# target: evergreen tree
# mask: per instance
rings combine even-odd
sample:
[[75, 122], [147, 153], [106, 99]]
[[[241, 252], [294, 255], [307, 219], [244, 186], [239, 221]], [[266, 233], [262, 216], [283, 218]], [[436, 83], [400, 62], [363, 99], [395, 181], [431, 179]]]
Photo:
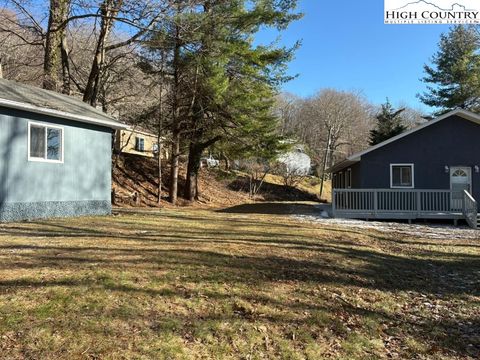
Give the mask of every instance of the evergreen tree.
[[205, 150], [219, 142], [244, 144], [251, 143], [260, 155], [262, 144], [269, 144], [268, 148], [273, 150], [278, 139], [274, 134], [278, 119], [273, 114], [272, 107], [280, 84], [290, 79], [286, 72], [286, 64], [292, 57], [297, 45], [291, 48], [255, 45], [254, 36], [261, 28], [272, 27], [281, 30], [300, 17], [294, 11], [297, 0], [197, 0], [190, 2], [175, 0], [166, 20], [158, 25], [147, 44], [149, 58], [164, 54], [166, 61], [166, 79], [169, 92], [167, 104], [172, 146], [170, 200], [175, 204], [177, 191], [178, 173], [178, 158], [181, 153], [189, 154], [184, 198], [194, 200], [197, 196], [197, 181], [201, 157]]
[[426, 74], [422, 81], [430, 85], [427, 87], [428, 91], [418, 96], [423, 103], [439, 109], [434, 115], [439, 115], [457, 108], [465, 109], [476, 112], [480, 112], [480, 57], [478, 51], [479, 37], [477, 31], [472, 27], [457, 25], [447, 34], [442, 34], [439, 44], [439, 49], [432, 59], [433, 66], [424, 65], [424, 70]]
[[287, 63], [292, 57], [296, 46], [290, 49], [271, 46], [254, 46], [254, 36], [261, 27], [274, 27], [282, 31], [292, 20], [298, 19], [299, 15], [292, 13], [297, 1], [258, 0], [249, 2], [242, 0], [205, 0], [203, 6], [203, 12], [197, 15], [201, 19], [198, 33], [199, 37], [197, 45], [189, 58], [197, 69], [194, 84], [191, 88], [195, 93], [189, 121], [189, 153], [185, 194], [185, 199], [194, 200], [197, 196], [197, 180], [201, 156], [205, 149], [226, 138], [231, 142], [249, 143], [253, 141], [259, 158], [264, 151], [261, 146], [267, 146], [273, 152], [279, 139], [274, 133], [278, 120], [272, 111], [275, 97], [280, 84], [290, 79], [285, 73]]
[[381, 105], [381, 109], [380, 113], [376, 117], [377, 123], [375, 129], [371, 130], [370, 135], [370, 145], [375, 145], [389, 139], [402, 133], [407, 129], [403, 122], [401, 114], [405, 109], [401, 109], [395, 110], [392, 106], [388, 99], [387, 99], [386, 103]]

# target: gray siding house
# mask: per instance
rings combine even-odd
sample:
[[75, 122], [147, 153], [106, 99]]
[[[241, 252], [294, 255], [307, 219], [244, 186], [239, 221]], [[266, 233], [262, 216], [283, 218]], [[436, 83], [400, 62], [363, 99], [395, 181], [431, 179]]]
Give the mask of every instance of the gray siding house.
[[437, 218], [466, 219], [473, 227], [477, 227], [477, 204], [475, 199], [480, 199], [480, 116], [464, 110], [456, 110], [451, 112], [357, 154], [351, 156], [331, 168], [333, 188], [333, 203], [335, 216], [357, 218], [413, 219], [418, 218]]
[[6, 80], [0, 79], [0, 221], [12, 221], [28, 219], [64, 216], [102, 215], [111, 213], [111, 166], [112, 132], [125, 127], [112, 118], [77, 99], [71, 97]]

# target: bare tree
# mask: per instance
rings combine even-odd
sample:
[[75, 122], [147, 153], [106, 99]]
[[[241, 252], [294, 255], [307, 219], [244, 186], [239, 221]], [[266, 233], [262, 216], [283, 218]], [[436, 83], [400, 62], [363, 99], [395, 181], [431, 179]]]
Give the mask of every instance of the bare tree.
[[68, 51], [66, 39], [66, 22], [68, 18], [70, 10], [70, 0], [50, 0], [49, 17], [46, 35], [44, 61], [44, 73], [43, 86], [45, 89], [58, 91], [59, 85], [59, 69], [62, 68], [63, 76], [63, 85], [62, 92], [70, 94], [70, 85], [68, 66]]
[[395, 108], [400, 108], [405, 110], [402, 113], [402, 117], [404, 121], [404, 122], [408, 129], [411, 129], [418, 126], [427, 121], [426, 119], [426, 115], [422, 110], [418, 108], [414, 108], [410, 107], [403, 102], [402, 102]]
[[331, 89], [325, 89], [306, 99], [297, 99], [290, 97], [285, 97], [276, 105], [280, 107], [280, 116], [284, 117], [282, 133], [295, 138], [302, 143], [307, 145], [315, 163], [319, 166], [319, 175], [322, 180], [321, 182], [320, 197], [323, 192], [323, 181], [326, 176], [326, 170], [335, 161], [368, 146], [368, 134], [373, 125], [373, 107], [358, 93], [339, 91]]
[[301, 105], [301, 99], [297, 96], [293, 94], [288, 93], [284, 93], [277, 96], [277, 99], [275, 108], [277, 113], [280, 120], [279, 127], [280, 125], [279, 131], [282, 136], [288, 136], [297, 135], [296, 133], [299, 128], [298, 115], [299, 109]]
[[43, 78], [43, 44], [42, 35], [36, 30], [32, 30], [32, 26], [27, 19], [14, 11], [9, 9], [0, 9], [0, 56], [2, 64], [3, 76], [5, 78], [35, 85], [41, 85]]

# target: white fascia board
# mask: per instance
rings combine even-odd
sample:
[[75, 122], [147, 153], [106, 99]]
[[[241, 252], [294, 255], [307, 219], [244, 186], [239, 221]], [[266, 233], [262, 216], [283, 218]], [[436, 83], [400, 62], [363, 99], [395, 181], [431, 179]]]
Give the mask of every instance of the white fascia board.
[[8, 100], [0, 98], [0, 106], [21, 110], [27, 111], [39, 114], [65, 119], [67, 119], [79, 122], [103, 126], [108, 127], [114, 129], [126, 129], [129, 128], [125, 125], [115, 121], [114, 120], [110, 121], [91, 117], [83, 116], [57, 110], [39, 107], [34, 105], [25, 103]]

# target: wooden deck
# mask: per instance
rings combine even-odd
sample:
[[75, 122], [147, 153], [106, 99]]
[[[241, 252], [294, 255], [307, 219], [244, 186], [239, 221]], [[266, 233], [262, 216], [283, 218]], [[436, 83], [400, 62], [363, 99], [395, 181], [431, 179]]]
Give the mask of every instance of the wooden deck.
[[421, 219], [450, 219], [456, 221], [463, 219], [467, 221], [471, 227], [478, 228], [478, 216], [477, 203], [467, 191], [461, 193], [445, 190], [389, 189], [334, 189], [332, 197], [332, 210], [334, 217], [361, 219], [404, 219], [408, 220]]

